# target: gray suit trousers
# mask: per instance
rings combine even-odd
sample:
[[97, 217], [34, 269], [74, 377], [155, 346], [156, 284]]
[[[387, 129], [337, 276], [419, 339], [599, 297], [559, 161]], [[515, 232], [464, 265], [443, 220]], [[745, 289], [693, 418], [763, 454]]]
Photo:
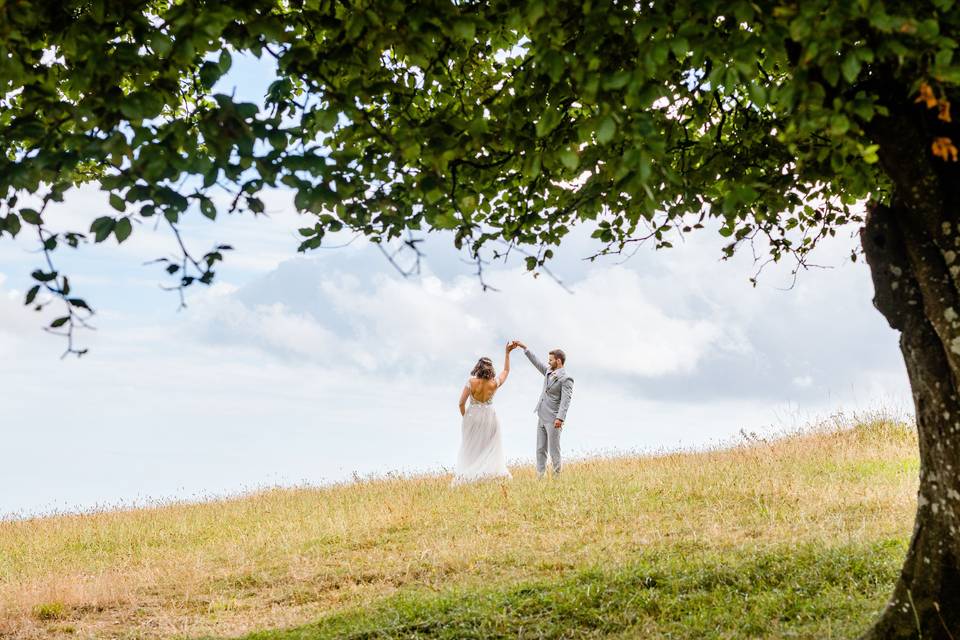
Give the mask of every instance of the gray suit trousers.
[[537, 435], [536, 464], [538, 476], [543, 476], [546, 470], [546, 466], [548, 449], [554, 474], [559, 474], [561, 470], [560, 437], [562, 429], [555, 428], [552, 422], [548, 424], [538, 420]]

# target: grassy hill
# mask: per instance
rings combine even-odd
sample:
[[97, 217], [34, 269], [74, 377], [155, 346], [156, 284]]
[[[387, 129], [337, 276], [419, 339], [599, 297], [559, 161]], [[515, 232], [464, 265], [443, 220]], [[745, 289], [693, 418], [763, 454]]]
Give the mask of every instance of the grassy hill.
[[850, 638], [882, 608], [899, 567], [912, 524], [918, 468], [915, 437], [908, 426], [879, 417], [846, 424], [830, 424], [769, 441], [752, 438], [724, 450], [591, 460], [569, 464], [561, 480], [536, 481], [530, 468], [514, 468], [514, 481], [449, 489], [449, 477], [391, 478], [333, 487], [274, 490], [222, 501], [0, 522], [0, 637], [25, 638], [296, 638]]

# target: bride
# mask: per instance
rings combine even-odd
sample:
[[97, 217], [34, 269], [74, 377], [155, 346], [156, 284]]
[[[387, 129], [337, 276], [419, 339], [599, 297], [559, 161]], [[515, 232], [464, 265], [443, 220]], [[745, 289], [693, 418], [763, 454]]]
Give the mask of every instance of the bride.
[[[492, 405], [493, 397], [506, 380], [510, 371], [510, 353], [517, 345], [511, 342], [506, 346], [504, 367], [501, 373], [497, 376], [490, 358], [482, 357], [471, 372], [471, 377], [463, 389], [459, 402], [459, 407], [462, 417], [462, 441], [452, 486], [488, 478], [510, 478], [511, 474], [507, 468], [502, 445], [499, 421]], [[469, 397], [470, 406], [465, 405]]]

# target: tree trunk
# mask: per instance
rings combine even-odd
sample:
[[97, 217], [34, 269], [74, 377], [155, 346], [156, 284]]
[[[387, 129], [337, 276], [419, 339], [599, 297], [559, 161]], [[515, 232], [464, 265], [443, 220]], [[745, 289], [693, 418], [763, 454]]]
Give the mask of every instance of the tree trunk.
[[915, 525], [911, 541], [893, 596], [875, 626], [864, 636], [864, 640], [920, 638], [935, 640], [960, 640], [960, 517], [960, 396], [957, 383], [960, 371], [960, 300], [956, 281], [960, 268], [954, 249], [941, 249], [946, 242], [960, 252], [960, 231], [942, 215], [935, 228], [941, 237], [931, 234], [923, 216], [896, 199], [891, 207], [875, 204], [869, 213], [861, 237], [866, 259], [871, 268], [876, 294], [873, 302], [893, 327], [901, 332], [900, 345], [905, 360], [914, 399], [919, 439], [920, 477]]

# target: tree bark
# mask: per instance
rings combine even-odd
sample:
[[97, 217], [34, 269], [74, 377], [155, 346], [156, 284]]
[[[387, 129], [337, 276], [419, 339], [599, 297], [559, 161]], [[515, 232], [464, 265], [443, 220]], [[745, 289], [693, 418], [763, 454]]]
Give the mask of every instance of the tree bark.
[[[920, 465], [916, 518], [910, 545], [892, 597], [874, 627], [863, 636], [863, 640], [892, 640], [920, 638], [931, 640], [960, 640], [960, 391], [960, 176], [956, 167], [932, 156], [930, 149], [931, 132], [926, 108], [903, 102], [890, 105], [891, 116], [873, 120], [868, 132], [880, 146], [880, 162], [893, 187], [890, 204], [871, 204], [860, 237], [875, 289], [874, 304], [893, 328], [901, 332], [900, 343], [912, 391], [918, 432]], [[894, 95], [906, 95], [906, 91], [890, 91]]]
[[[935, 239], [930, 237], [917, 214], [895, 199], [893, 206], [874, 205], [869, 212], [860, 238], [873, 276], [876, 307], [901, 334], [900, 343], [912, 389], [919, 439], [920, 477], [915, 524], [907, 555], [892, 597], [876, 625], [863, 636], [864, 640], [926, 639], [960, 640], [960, 541], [958, 537], [960, 506], [960, 397], [957, 386], [960, 358], [960, 327], [957, 323], [957, 296], [955, 258], [944, 257]], [[953, 244], [958, 230], [941, 223], [940, 233]]]

